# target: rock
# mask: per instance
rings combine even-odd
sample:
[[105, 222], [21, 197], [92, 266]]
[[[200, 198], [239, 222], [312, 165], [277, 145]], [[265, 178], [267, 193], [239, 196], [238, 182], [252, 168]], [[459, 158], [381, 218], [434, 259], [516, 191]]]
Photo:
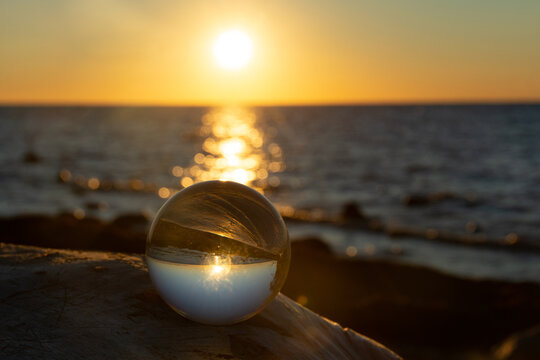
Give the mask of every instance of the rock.
[[100, 201], [89, 201], [85, 203], [85, 205], [86, 209], [91, 210], [103, 210], [107, 208], [108, 208], [108, 204], [106, 202]]
[[450, 200], [455, 201], [461, 201], [464, 205], [469, 207], [479, 205], [479, 202], [476, 194], [468, 193], [463, 196], [458, 195], [448, 191], [442, 191], [426, 194], [410, 194], [404, 197], [403, 202], [404, 206], [422, 206], [436, 204], [441, 202]]
[[305, 237], [293, 240], [292, 247], [298, 256], [315, 256], [313, 255], [322, 256], [333, 256], [333, 253], [329, 245], [323, 241], [319, 238], [315, 237]]
[[453, 193], [447, 192], [437, 192], [430, 194], [425, 195], [423, 194], [411, 194], [406, 196], [403, 201], [404, 205], [409, 206], [417, 206], [424, 205], [441, 202], [442, 201], [451, 199], [455, 199], [457, 197]]
[[31, 150], [28, 150], [23, 156], [23, 162], [29, 164], [33, 164], [38, 163], [42, 161], [42, 158], [35, 152]]
[[540, 324], [523, 332], [515, 334], [504, 340], [500, 346], [494, 351], [494, 358], [498, 360], [536, 360], [540, 355]]
[[307, 359], [400, 359], [397, 355], [373, 341], [349, 329], [323, 318], [280, 294], [258, 316], [237, 325], [216, 327], [201, 325], [179, 316], [161, 300], [151, 283], [142, 256], [116, 253], [57, 250], [24, 246], [0, 244], [0, 314], [2, 318], [0, 359], [28, 359], [39, 358], [70, 359], [74, 358], [97, 359], [115, 359], [119, 358], [140, 359], [182, 358], [197, 359], [279, 359], [284, 358]]
[[341, 214], [341, 218], [344, 220], [363, 220], [366, 218], [365, 217], [361, 210], [356, 202], [352, 201], [351, 201], [344, 204]]
[[0, 219], [0, 227], [2, 231], [0, 235], [0, 241], [18, 244], [23, 244], [47, 247], [90, 250], [99, 250], [144, 253], [146, 232], [149, 222], [141, 215], [129, 215], [119, 218], [113, 222], [104, 222], [95, 218], [86, 217], [78, 220], [73, 214], [62, 214], [55, 216], [29, 214]]
[[[425, 267], [395, 261], [391, 259], [345, 258], [323, 250], [323, 245], [312, 239], [292, 241], [292, 259], [288, 277], [282, 291], [293, 299], [303, 303], [314, 311], [380, 341], [394, 349], [406, 358], [417, 359], [421, 358], [412, 350], [431, 347], [445, 353], [460, 348], [489, 349], [511, 334], [540, 323], [540, 284], [528, 282], [512, 282], [501, 280], [463, 278]], [[441, 359], [441, 355], [422, 358]]]
[[332, 221], [327, 221], [328, 223], [332, 223], [335, 225], [374, 231], [383, 231], [384, 227], [383, 223], [377, 218], [369, 216], [364, 213], [359, 205], [354, 201], [350, 201], [345, 203], [342, 208], [338, 218]]
[[467, 222], [465, 227], [467, 232], [470, 233], [477, 233], [481, 231], [481, 227], [475, 222], [474, 221], [471, 221]]
[[121, 215], [114, 219], [111, 225], [116, 226], [123, 228], [134, 229], [141, 231], [145, 231], [149, 229], [150, 223], [149, 219], [143, 214], [134, 213], [132, 214], [127, 214]]

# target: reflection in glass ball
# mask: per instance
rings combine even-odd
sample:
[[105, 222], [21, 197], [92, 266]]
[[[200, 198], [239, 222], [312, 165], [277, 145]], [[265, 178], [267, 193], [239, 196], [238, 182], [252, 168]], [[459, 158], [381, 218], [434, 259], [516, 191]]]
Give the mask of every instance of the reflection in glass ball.
[[146, 247], [146, 258], [150, 275], [161, 296], [176, 311], [187, 318], [206, 324], [230, 324], [242, 321], [254, 315], [273, 299], [282, 287], [288, 271], [290, 259], [290, 246], [288, 234], [281, 216], [265, 197], [249, 187], [234, 182], [208, 181], [195, 184], [181, 191], [167, 201], [159, 211], [151, 226]]

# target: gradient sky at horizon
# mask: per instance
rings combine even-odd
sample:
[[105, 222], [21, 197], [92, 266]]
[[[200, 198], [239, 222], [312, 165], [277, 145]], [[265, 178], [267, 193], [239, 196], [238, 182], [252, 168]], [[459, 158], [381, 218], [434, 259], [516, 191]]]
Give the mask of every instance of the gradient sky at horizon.
[[[540, 1], [527, 0], [505, 1], [430, 1], [426, 0], [394, 1], [284, 1], [198, 1], [100, 0], [92, 1], [50, 0], [0, 1], [0, 103], [164, 104], [169, 105], [369, 103], [492, 101], [540, 101]], [[212, 57], [212, 45], [220, 33], [231, 28], [240, 28], [252, 37], [255, 53], [250, 64], [239, 72], [232, 72], [219, 68]]]

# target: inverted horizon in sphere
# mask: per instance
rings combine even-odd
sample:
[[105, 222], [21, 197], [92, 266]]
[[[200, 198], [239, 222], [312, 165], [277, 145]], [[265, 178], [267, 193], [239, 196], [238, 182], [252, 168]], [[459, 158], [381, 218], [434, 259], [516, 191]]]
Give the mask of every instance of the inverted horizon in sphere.
[[190, 319], [207, 324], [231, 324], [245, 320], [262, 310], [276, 295], [284, 284], [290, 261], [290, 244], [285, 223], [273, 205], [260, 193], [244, 185], [228, 181], [208, 181], [196, 183], [182, 190], [169, 199], [158, 212], [150, 228], [146, 249], [146, 257], [151, 278], [163, 299], [178, 313]]
[[275, 276], [277, 268], [277, 260], [261, 260], [250, 263], [218, 265], [214, 264], [200, 265], [186, 264], [160, 260], [147, 255], [146, 259], [152, 279], [165, 301], [183, 316], [202, 323], [217, 325], [235, 323], [250, 317], [264, 306], [273, 291], [270, 286]]

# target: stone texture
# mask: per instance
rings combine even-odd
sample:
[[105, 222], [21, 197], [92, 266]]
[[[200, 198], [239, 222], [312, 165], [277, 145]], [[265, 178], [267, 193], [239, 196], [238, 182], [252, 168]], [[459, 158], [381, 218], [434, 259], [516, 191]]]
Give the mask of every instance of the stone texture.
[[163, 302], [153, 287], [141, 256], [116, 253], [62, 250], [0, 244], [0, 312], [2, 323], [0, 330], [0, 359], [52, 358], [57, 359], [116, 359], [120, 358], [139, 359], [330, 359], [400, 359], [397, 355], [375, 342], [349, 329], [345, 329], [303, 307], [281, 294], [257, 316], [240, 324], [216, 327], [197, 324], [178, 315]]

